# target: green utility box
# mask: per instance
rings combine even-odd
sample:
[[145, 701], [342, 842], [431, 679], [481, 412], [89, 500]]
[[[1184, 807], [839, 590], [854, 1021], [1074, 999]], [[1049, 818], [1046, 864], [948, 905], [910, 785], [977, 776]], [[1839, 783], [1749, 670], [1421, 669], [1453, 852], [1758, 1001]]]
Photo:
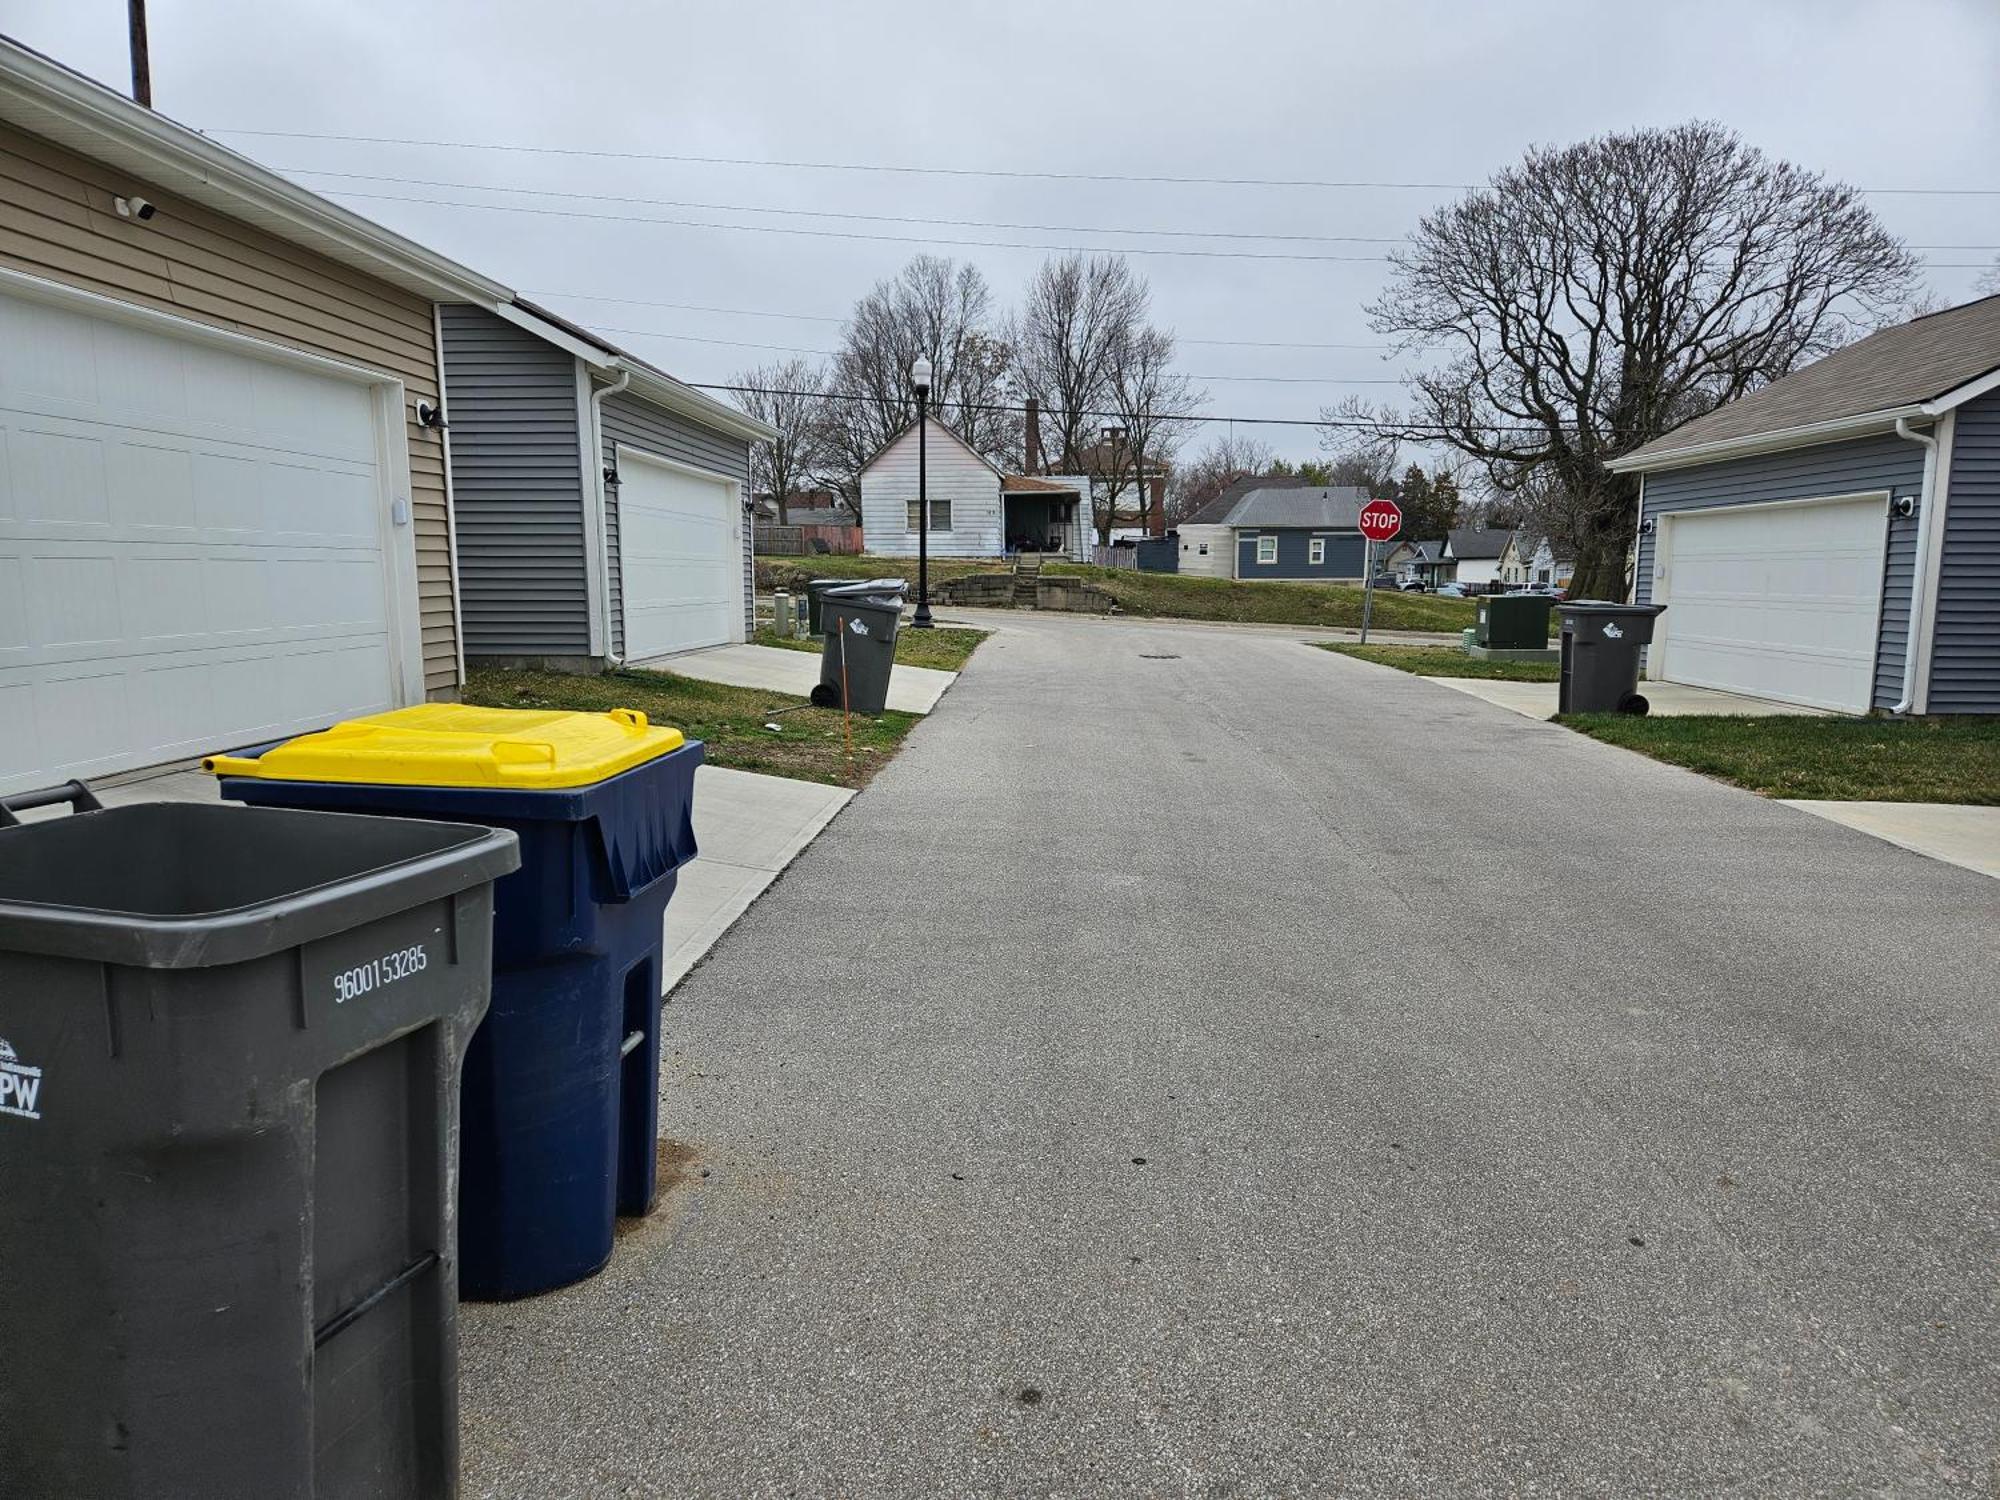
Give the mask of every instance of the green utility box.
[[1511, 594], [1480, 598], [1477, 607], [1477, 645], [1491, 649], [1524, 650], [1548, 650], [1548, 628], [1553, 599], [1538, 595]]

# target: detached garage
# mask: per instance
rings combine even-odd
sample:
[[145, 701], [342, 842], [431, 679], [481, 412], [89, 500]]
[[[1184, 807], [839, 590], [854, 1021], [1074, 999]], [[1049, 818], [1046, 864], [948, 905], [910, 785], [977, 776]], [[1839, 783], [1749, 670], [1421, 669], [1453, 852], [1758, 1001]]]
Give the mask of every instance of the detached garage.
[[319, 726], [340, 717], [458, 693], [460, 661], [443, 436], [418, 418], [419, 403], [437, 403], [436, 301], [503, 302], [511, 293], [37, 54], [0, 39], [0, 793], [152, 766]]
[[529, 303], [492, 310], [464, 305], [440, 310], [467, 654], [489, 662], [594, 669], [618, 662], [640, 663], [748, 638], [754, 622], [752, 521], [748, 512], [751, 443], [775, 437], [775, 429], [684, 384], [571, 323]]
[[2000, 298], [1989, 298], [1881, 331], [1613, 462], [1613, 470], [1640, 473], [1642, 484], [1634, 599], [1665, 605], [1648, 658], [1648, 676], [1843, 712], [2000, 713]]

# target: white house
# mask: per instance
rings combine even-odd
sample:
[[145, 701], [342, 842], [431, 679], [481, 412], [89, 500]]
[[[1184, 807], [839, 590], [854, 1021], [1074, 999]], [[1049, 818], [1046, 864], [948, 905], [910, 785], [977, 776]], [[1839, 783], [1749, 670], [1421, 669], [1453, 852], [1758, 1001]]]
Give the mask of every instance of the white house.
[[1535, 585], [1547, 585], [1566, 590], [1570, 583], [1574, 567], [1573, 560], [1558, 554], [1553, 548], [1548, 537], [1544, 536], [1538, 541], [1528, 564], [1528, 582]]
[[1443, 561], [1456, 566], [1445, 569], [1451, 580], [1468, 588], [1485, 589], [1501, 582], [1502, 563], [1514, 535], [1509, 530], [1470, 528], [1458, 528], [1451, 531], [1445, 543]]
[[[1084, 507], [1090, 484], [1080, 477], [1006, 475], [938, 420], [929, 418], [924, 433], [925, 486], [930, 506], [929, 555], [936, 557], [1001, 557], [1020, 549], [1062, 553], [1082, 562], [1089, 559], [1090, 524]], [[919, 436], [915, 422], [881, 448], [865, 465], [859, 478], [865, 549], [877, 555], [906, 557], [918, 554]]]

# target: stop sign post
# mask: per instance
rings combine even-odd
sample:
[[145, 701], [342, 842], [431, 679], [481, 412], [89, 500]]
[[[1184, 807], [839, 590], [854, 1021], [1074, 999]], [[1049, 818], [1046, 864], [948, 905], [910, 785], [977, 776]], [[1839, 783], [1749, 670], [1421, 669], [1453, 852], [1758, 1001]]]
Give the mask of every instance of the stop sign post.
[[1364, 555], [1365, 574], [1364, 589], [1364, 607], [1360, 638], [1362, 644], [1366, 644], [1372, 616], [1372, 601], [1376, 568], [1374, 555], [1375, 543], [1391, 541], [1400, 532], [1403, 517], [1400, 509], [1392, 500], [1372, 499], [1362, 507], [1358, 516], [1358, 528], [1365, 538]]

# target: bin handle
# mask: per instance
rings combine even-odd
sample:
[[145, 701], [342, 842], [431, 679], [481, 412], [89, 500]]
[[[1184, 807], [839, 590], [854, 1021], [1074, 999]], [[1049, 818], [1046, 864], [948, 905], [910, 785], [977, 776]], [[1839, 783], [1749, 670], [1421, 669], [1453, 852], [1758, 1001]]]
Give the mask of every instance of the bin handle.
[[15, 816], [15, 812], [62, 804], [70, 805], [74, 814], [103, 810], [103, 804], [86, 784], [79, 780], [72, 780], [58, 786], [0, 797], [0, 828], [20, 826], [20, 820]]
[[607, 717], [635, 731], [643, 731], [648, 728], [649, 721], [647, 715], [642, 711], [626, 708], [618, 708], [608, 711]]

